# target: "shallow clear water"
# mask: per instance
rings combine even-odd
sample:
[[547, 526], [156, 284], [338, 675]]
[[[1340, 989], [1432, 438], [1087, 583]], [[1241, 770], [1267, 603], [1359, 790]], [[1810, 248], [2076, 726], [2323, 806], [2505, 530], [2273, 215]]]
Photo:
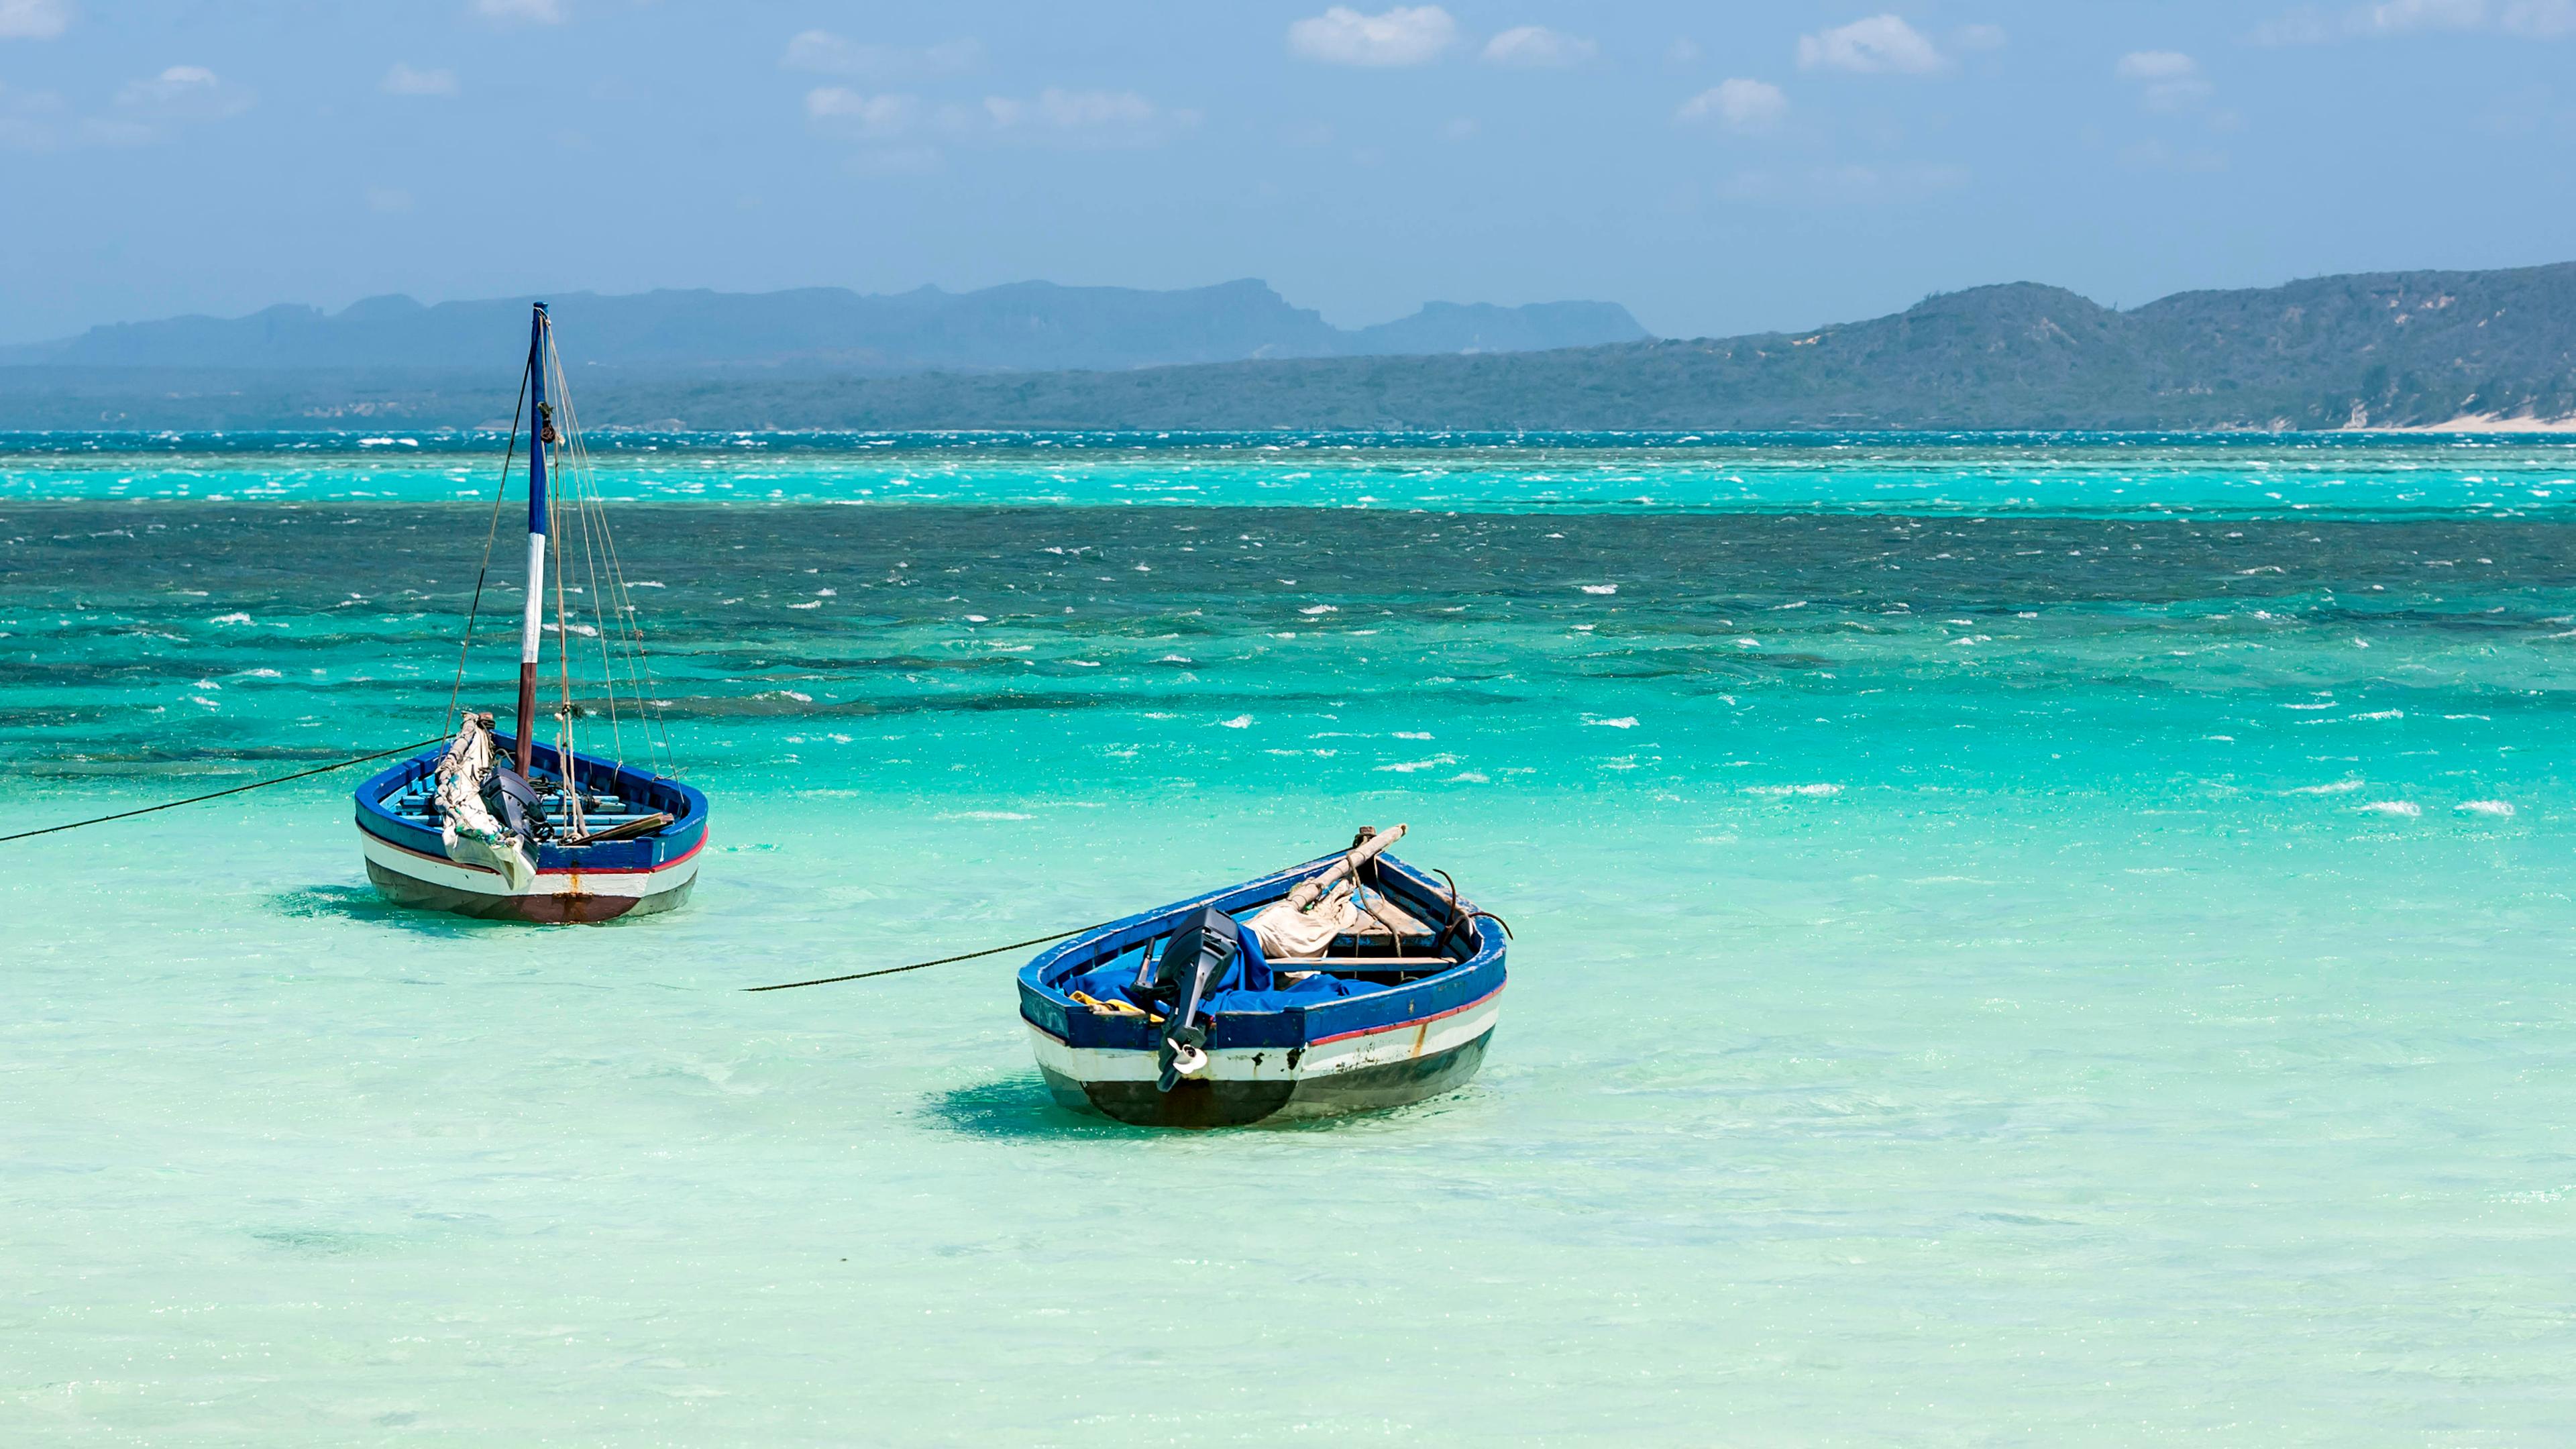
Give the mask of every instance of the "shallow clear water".
[[[700, 893], [684, 912], [601, 929], [527, 930], [387, 911], [364, 888], [341, 776], [1, 847], [0, 1419], [14, 1443], [1537, 1441], [1612, 1430], [1637, 1443], [2562, 1443], [2576, 1427], [2576, 1157], [2570, 1150], [2576, 782], [2561, 765], [2576, 622], [2576, 528], [2534, 492], [2576, 473], [2576, 448], [2202, 440], [1874, 441], [1867, 466], [1909, 490], [1878, 508], [1804, 443], [1728, 442], [1763, 497], [1566, 507], [1552, 479], [1715, 475], [1686, 445], [1476, 443], [1449, 482], [1384, 484], [1449, 443], [1372, 444], [1279, 507], [1051, 505], [1030, 452], [909, 439], [905, 468], [982, 478], [966, 504], [848, 507], [858, 464], [692, 461], [699, 477], [802, 501], [633, 504], [617, 515], [679, 745], [718, 813]], [[69, 447], [0, 455], [0, 790], [13, 829], [148, 803], [436, 732], [487, 512], [423, 479], [496, 460], [456, 449], [389, 488], [343, 450]], [[1474, 1087], [1415, 1109], [1312, 1126], [1166, 1136], [1048, 1106], [999, 959], [843, 987], [746, 996], [734, 988], [941, 955], [1179, 898], [1395, 821], [1518, 932], [1500, 1033]], [[1077, 438], [1076, 503], [1140, 479], [1258, 503], [1275, 461]], [[2042, 450], [2081, 500], [1971, 507], [2040, 465], [1996, 449]], [[509, 648], [495, 636], [465, 694], [500, 702]], [[109, 475], [202, 481], [104, 497]], [[637, 461], [631, 495], [670, 498]]]

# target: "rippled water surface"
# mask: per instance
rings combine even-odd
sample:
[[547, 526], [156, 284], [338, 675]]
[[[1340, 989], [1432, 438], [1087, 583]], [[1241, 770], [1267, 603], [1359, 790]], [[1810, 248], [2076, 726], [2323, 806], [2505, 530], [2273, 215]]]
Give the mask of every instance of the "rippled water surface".
[[[0, 1440], [34, 1443], [1094, 1443], [1551, 1441], [1591, 1430], [1642, 1443], [2563, 1444], [2576, 1430], [2576, 1186], [2568, 667], [2576, 661], [2576, 447], [2528, 440], [934, 439], [643, 439], [599, 454], [677, 747], [717, 811], [700, 892], [684, 912], [605, 928], [534, 930], [391, 912], [365, 889], [341, 775], [1, 847]], [[54, 437], [0, 453], [0, 834], [193, 794], [437, 732], [499, 459], [479, 441]], [[1462, 1093], [1380, 1117], [1210, 1135], [1141, 1133], [1047, 1105], [999, 958], [850, 986], [746, 996], [737, 987], [915, 960], [1103, 918], [1277, 866], [1392, 820], [1516, 929], [1512, 986], [1485, 1074]], [[465, 671], [467, 701], [504, 703], [512, 649], [495, 633]]]

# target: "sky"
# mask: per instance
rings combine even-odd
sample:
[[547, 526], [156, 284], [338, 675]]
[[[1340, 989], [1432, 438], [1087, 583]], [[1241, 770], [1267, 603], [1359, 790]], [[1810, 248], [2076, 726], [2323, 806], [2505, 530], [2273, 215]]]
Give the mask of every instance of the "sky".
[[1939, 290], [2030, 279], [2128, 307], [2171, 292], [2359, 270], [2500, 267], [2576, 259], [2576, 0], [2391, 0], [2354, 4], [1981, 0], [1576, 4], [1561, 0], [1341, 6], [1256, 0], [949, 0], [939, 5], [773, 0], [0, 0], [0, 341], [42, 340], [98, 323], [406, 293], [426, 301], [592, 290], [978, 287], [1023, 280], [1172, 289], [1256, 276], [1341, 326], [1387, 321], [1429, 301], [1617, 300], [1663, 336], [1722, 335], [1883, 315]]

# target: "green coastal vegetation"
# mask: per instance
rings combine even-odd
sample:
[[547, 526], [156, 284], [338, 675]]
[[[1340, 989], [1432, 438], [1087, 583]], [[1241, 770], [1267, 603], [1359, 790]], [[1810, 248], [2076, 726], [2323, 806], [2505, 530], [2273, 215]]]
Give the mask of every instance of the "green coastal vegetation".
[[[1276, 358], [1115, 369], [858, 374], [826, 366], [598, 367], [576, 380], [586, 425], [715, 429], [1456, 429], [1460, 430], [2279, 429], [2427, 426], [2465, 418], [2550, 420], [2576, 415], [2576, 263], [2509, 270], [2378, 273], [2318, 278], [2266, 289], [2186, 292], [2120, 311], [2060, 288], [2020, 282], [1932, 296], [1899, 314], [1804, 332], [1693, 340], [1655, 339], [1540, 351]], [[32, 362], [0, 369], [0, 428], [472, 428], [510, 415], [507, 359], [491, 369], [130, 367]]]

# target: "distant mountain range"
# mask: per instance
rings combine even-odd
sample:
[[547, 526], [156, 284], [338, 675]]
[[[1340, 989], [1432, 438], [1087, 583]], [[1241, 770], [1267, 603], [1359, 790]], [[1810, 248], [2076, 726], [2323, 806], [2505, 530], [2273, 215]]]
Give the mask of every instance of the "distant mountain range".
[[[1261, 281], [1247, 280], [1175, 292], [1021, 283], [960, 294], [929, 287], [891, 296], [822, 287], [755, 294], [665, 290], [634, 295], [562, 294], [549, 300], [566, 356], [583, 365], [660, 371], [747, 368], [859, 375], [944, 371], [1100, 370], [1255, 359], [1513, 351], [1587, 346], [1649, 338], [1625, 308], [1614, 303], [1564, 302], [1515, 307], [1434, 303], [1399, 321], [1353, 330], [1335, 328], [1312, 309], [1295, 308]], [[505, 370], [524, 347], [530, 298], [423, 304], [399, 295], [365, 299], [336, 313], [284, 304], [241, 318], [192, 317], [99, 327], [60, 341], [0, 348], [0, 365], [291, 370], [357, 368]]]
[[[1083, 428], [1204, 429], [2150, 429], [2371, 427], [2576, 417], [2576, 263], [2502, 271], [2387, 273], [2320, 278], [2269, 289], [2188, 292], [2119, 312], [2058, 288], [2018, 282], [1933, 297], [1897, 315], [1805, 332], [1461, 355], [1329, 355], [1103, 370], [862, 375], [856, 369], [703, 367], [603, 372], [580, 383], [585, 423], [769, 429]], [[0, 427], [468, 427], [510, 415], [516, 361], [509, 349], [470, 371], [22, 366], [0, 368]]]

